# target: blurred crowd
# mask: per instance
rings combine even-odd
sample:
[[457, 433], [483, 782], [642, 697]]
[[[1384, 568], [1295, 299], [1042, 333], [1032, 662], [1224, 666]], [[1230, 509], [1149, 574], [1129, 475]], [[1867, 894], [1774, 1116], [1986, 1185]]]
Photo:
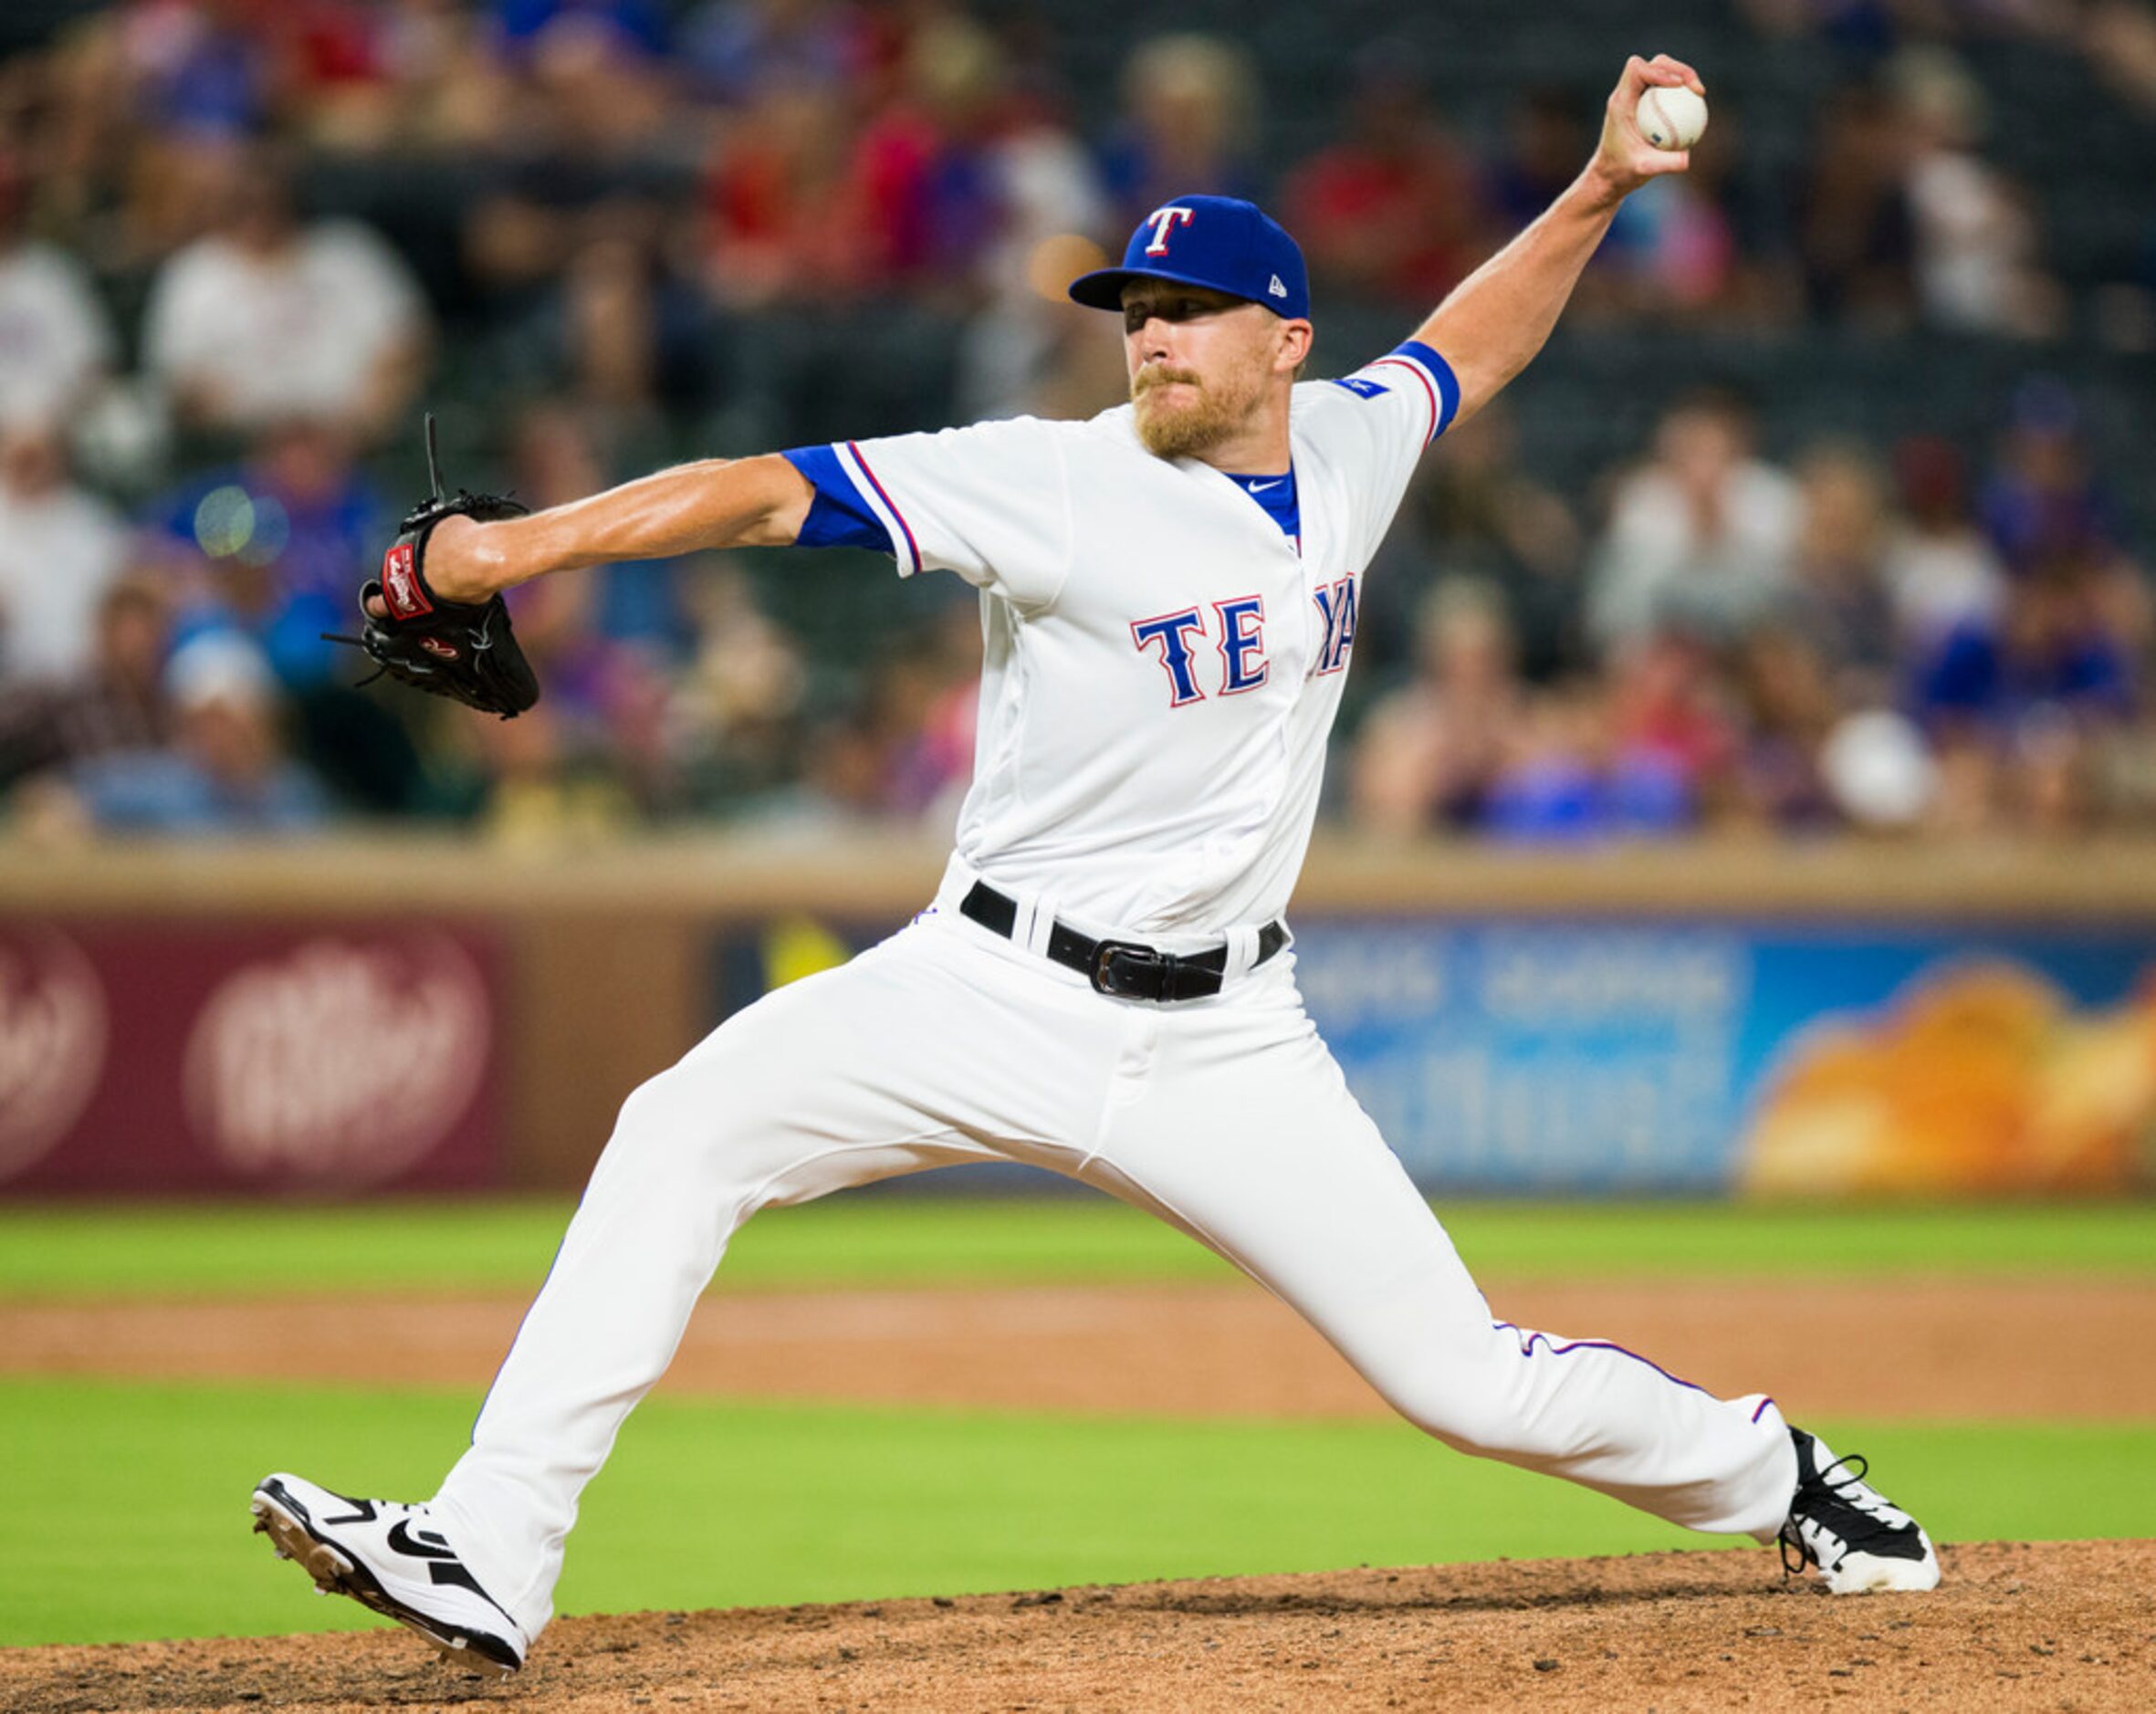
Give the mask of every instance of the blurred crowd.
[[[1010, 413], [1088, 414], [1123, 395], [1119, 342], [1061, 293], [1166, 194], [1198, 189], [1258, 196], [1279, 211], [1310, 253], [1327, 373], [1371, 354], [1324, 348], [1328, 306], [1359, 307], [1395, 338], [1569, 182], [1592, 149], [1601, 90], [1521, 86], [1487, 124], [1461, 120], [1412, 42], [1340, 47], [1320, 98], [1285, 88], [1262, 37], [1135, 32], [1095, 89], [1040, 14], [937, 0], [122, 0], [89, 7], [0, 62], [0, 817], [18, 833], [294, 831], [361, 818], [442, 818], [533, 838], [688, 818], [803, 828], [948, 821], [969, 773], [979, 622], [963, 588], [905, 590], [861, 559], [725, 554], [544, 580], [512, 599], [547, 696], [530, 716], [498, 724], [356, 681], [351, 596], [420, 486], [417, 410], [439, 404], [452, 478], [550, 505], [665, 462]], [[1762, 56], [1801, 38], [1845, 67], [1792, 161], [1749, 149], [1743, 104], [1721, 99], [1693, 167], [1628, 203], [1566, 322], [1591, 340], [1654, 327], [1746, 338], [1816, 327], [2012, 344], [2028, 362], [1983, 437], [1846, 432], [1770, 459], [1777, 400], [1680, 387], [1650, 435], [1583, 484], [1539, 473], [1502, 402], [1428, 458], [1369, 586], [1327, 812], [1371, 830], [1563, 841], [1732, 828], [2084, 829], [2156, 817], [2147, 549], [2075, 390], [2046, 376], [2046, 352], [2094, 326], [2130, 358], [2156, 343], [2156, 204], [2142, 206], [2137, 264], [2090, 277], [2047, 254], [2043, 199], [1994, 152], [1993, 97], [1964, 55], [1973, 44], [2028, 40], [2084, 67], [2089, 100], [2156, 143], [2156, 8], [2129, 0], [1745, 0], [1741, 26]], [[1284, 152], [1270, 134], [1283, 101], [1309, 119]]]
[[2151, 819], [2156, 730], [2145, 725], [2144, 668], [2151, 635], [2147, 573], [2122, 541], [2111, 505], [2082, 458], [2072, 398], [2035, 381], [2022, 392], [1992, 467], [1979, 476], [1946, 441], [1918, 435], [1880, 455], [1856, 442], [1821, 441], [1786, 469], [1757, 457], [1747, 402], [1721, 392], [1684, 397], [1659, 422], [1650, 457], [1611, 475], [1596, 529], [1566, 499], [1523, 476], [1509, 457], [1503, 404], [1461, 429], [1447, 457], [1429, 461], [1408, 501], [1438, 571], [1396, 623], [1406, 656], [1359, 730], [1348, 802], [1362, 825], [1401, 834], [1443, 827], [1525, 841], [1674, 833], [1702, 827], [1791, 831], [1841, 827], [2059, 831]]

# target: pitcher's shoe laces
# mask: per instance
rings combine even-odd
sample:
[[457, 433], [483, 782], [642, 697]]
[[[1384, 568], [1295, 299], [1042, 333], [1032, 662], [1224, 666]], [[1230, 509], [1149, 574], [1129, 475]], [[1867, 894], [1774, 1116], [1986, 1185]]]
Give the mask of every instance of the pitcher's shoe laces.
[[1798, 1480], [1789, 1516], [1777, 1538], [1785, 1578], [1803, 1573], [1807, 1565], [1817, 1566], [1831, 1593], [1838, 1594], [1928, 1590], [1936, 1586], [1940, 1571], [1931, 1542], [1915, 1520], [1868, 1483], [1868, 1462], [1862, 1455], [1835, 1456], [1816, 1437], [1801, 1429], [1790, 1429], [1797, 1458]]
[[[1906, 1525], [1912, 1521], [1863, 1483], [1868, 1470], [1868, 1460], [1863, 1454], [1842, 1455], [1816, 1473], [1816, 1481], [1850, 1508], [1876, 1521], [1869, 1529], [1857, 1528], [1845, 1539], [1852, 1549], [1889, 1528]], [[1818, 1556], [1799, 1532], [1794, 1514], [1777, 1538], [1785, 1578], [1802, 1573], [1808, 1566], [1818, 1562]], [[1836, 1471], [1845, 1472], [1837, 1485]]]

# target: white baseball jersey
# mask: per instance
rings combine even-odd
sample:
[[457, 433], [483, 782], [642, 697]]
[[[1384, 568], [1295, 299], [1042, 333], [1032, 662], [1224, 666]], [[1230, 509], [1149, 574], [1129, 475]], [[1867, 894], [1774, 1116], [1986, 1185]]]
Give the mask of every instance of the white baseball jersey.
[[958, 827], [958, 857], [1004, 888], [1041, 897], [1075, 923], [1136, 934], [1175, 950], [1280, 914], [1287, 903], [1315, 817], [1326, 744], [1352, 652], [1361, 577], [1384, 537], [1422, 450], [1449, 423], [1458, 403], [1458, 382], [1438, 352], [1410, 342], [1344, 380], [1298, 384], [1292, 398], [1290, 472], [1233, 477], [1194, 459], [1164, 461], [1143, 448], [1128, 404], [1078, 423], [1025, 418], [789, 453], [819, 490], [802, 545], [868, 544], [891, 551], [903, 576], [926, 569], [952, 570], [982, 590], [985, 651], [974, 780]]

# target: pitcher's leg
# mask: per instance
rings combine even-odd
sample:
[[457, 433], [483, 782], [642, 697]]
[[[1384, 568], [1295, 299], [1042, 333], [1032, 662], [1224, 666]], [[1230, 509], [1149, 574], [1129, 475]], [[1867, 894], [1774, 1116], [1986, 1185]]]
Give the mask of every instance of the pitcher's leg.
[[1193, 1230], [1303, 1314], [1405, 1416], [1460, 1449], [1568, 1479], [1693, 1529], [1771, 1538], [1784, 1521], [1795, 1483], [1795, 1452], [1777, 1409], [1763, 1395], [1722, 1401], [1607, 1342], [1568, 1340], [1516, 1328], [1493, 1317], [1439, 1223], [1352, 1096], [1331, 1056], [1296, 1009], [1277, 1004], [1223, 1009], [1210, 1019], [1166, 1017], [1150, 1088], [1113, 1124], [1093, 1173]]
[[[1003, 1090], [991, 1030], [995, 970], [957, 972], [917, 951], [880, 947], [848, 966], [782, 989], [732, 1019], [683, 1060], [629, 1096], [544, 1284], [496, 1378], [463, 1456], [434, 1500], [487, 1587], [532, 1635], [545, 1624], [581, 1490], [604, 1462], [625, 1416], [665, 1371], [732, 1233], [757, 1210], [920, 1168], [997, 1155], [968, 1123]], [[1030, 1052], [1008, 1055], [1010, 1082], [1030, 1064], [1032, 1086], [1046, 1098], [1060, 1096], [1069, 1069]]]

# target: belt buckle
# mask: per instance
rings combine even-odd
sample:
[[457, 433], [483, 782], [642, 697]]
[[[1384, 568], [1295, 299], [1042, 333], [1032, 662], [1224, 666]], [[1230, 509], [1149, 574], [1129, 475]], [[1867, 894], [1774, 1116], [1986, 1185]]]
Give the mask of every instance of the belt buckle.
[[1147, 998], [1156, 998], [1153, 990], [1120, 983], [1115, 964], [1118, 958], [1146, 971], [1158, 972], [1173, 961], [1168, 956], [1151, 947], [1135, 943], [1104, 940], [1096, 944], [1094, 966], [1090, 975], [1091, 984], [1097, 992], [1114, 997]]

